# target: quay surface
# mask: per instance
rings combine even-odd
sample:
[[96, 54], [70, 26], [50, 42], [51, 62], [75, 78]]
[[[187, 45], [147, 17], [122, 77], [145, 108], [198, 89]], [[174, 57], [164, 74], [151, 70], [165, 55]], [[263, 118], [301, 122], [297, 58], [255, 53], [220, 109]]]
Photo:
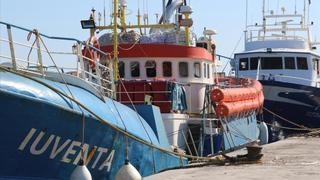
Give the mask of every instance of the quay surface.
[[289, 180], [293, 179], [297, 180], [320, 179], [320, 137], [292, 137], [287, 139], [270, 144], [264, 145], [262, 152], [264, 155], [260, 163], [254, 164], [229, 165], [225, 166], [215, 166], [215, 165], [198, 168], [194, 168], [174, 170], [167, 171], [162, 173], [144, 178], [146, 180], [162, 180], [166, 179], [183, 180], [203, 180], [217, 178], [225, 180], [240, 180], [244, 179], [253, 180], [259, 180], [263, 179], [268, 180], [282, 180], [284, 179]]

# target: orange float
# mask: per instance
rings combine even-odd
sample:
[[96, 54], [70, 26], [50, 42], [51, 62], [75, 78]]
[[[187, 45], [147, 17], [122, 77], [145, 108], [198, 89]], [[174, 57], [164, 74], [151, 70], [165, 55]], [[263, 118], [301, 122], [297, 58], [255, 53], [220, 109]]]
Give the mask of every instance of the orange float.
[[230, 116], [250, 111], [259, 110], [263, 107], [264, 97], [262, 89], [262, 86], [257, 80], [243, 79], [239, 82], [242, 84], [242, 87], [237, 88], [215, 89], [211, 93], [211, 100], [217, 103], [215, 110], [218, 117], [223, 117]]
[[251, 84], [246, 87], [233, 88], [217, 89], [212, 90], [211, 95], [211, 100], [214, 102], [230, 102], [246, 100], [256, 98], [262, 90], [262, 86], [258, 81], [254, 80], [244, 80], [240, 83], [247, 84]]

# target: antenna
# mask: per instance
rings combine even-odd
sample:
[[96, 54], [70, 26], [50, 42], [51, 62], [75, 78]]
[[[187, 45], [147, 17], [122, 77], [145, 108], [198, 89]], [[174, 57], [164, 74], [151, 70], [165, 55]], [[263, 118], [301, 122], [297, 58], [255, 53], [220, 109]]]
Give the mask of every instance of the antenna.
[[304, 0], [304, 15], [303, 19], [304, 23], [303, 21], [303, 27], [305, 27], [306, 17], [306, 0]]
[[104, 26], [106, 26], [106, 5], [105, 0], [104, 1], [104, 5], [103, 14], [104, 22]]
[[246, 0], [246, 17], [245, 24], [246, 22], [245, 27], [246, 25], [245, 29], [247, 32], [248, 24], [248, 0]]
[[266, 30], [266, 23], [265, 10], [265, 0], [263, 0], [263, 6], [262, 10], [263, 16], [263, 28], [264, 36], [265, 38]]

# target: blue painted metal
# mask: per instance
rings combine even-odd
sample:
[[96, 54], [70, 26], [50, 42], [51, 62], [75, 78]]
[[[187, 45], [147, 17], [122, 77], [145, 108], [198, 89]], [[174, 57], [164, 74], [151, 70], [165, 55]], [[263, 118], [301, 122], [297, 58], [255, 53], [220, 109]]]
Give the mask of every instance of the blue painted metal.
[[[159, 141], [161, 147], [166, 147], [168, 150], [170, 147], [170, 145], [167, 138], [166, 139], [167, 135], [163, 122], [163, 121], [161, 117], [161, 113], [159, 107], [155, 106], [147, 105], [135, 105], [135, 107], [137, 111], [145, 120], [153, 130]], [[134, 107], [130, 106], [128, 106], [132, 108]]]
[[[258, 134], [256, 114], [257, 113], [253, 112], [245, 117], [228, 117], [219, 121], [222, 125], [223, 131], [213, 136], [214, 149], [213, 152], [215, 154], [224, 151], [231, 151], [242, 148], [245, 145], [254, 142], [258, 139]], [[212, 153], [210, 142], [210, 135], [205, 135], [204, 140], [204, 156], [208, 155]]]
[[[0, 72], [0, 115], [2, 123], [0, 127], [0, 144], [1, 142], [0, 155], [1, 160], [0, 167], [0, 178], [9, 177], [25, 178], [62, 179], [68, 179], [76, 165], [80, 156], [80, 147], [82, 136], [82, 121], [83, 117], [79, 108], [76, 104], [52, 91], [48, 88], [34, 81], [6, 72]], [[124, 163], [125, 157], [126, 137], [109, 126], [92, 117], [88, 112], [85, 112], [85, 132], [84, 141], [88, 148], [87, 155], [94, 149], [97, 149], [88, 164], [88, 167], [93, 176], [93, 179], [113, 179], [117, 171]], [[152, 129], [142, 116], [140, 121], [137, 117], [138, 115], [132, 110], [126, 106], [106, 98], [106, 103], [86, 90], [73, 86], [69, 86], [70, 90], [77, 100], [78, 100], [105, 120], [115, 125], [120, 128], [125, 129], [130, 133], [139, 138], [162, 148], [168, 148], [160, 137], [162, 132], [157, 132], [159, 136], [157, 136], [154, 130], [162, 130], [156, 128]], [[188, 164], [185, 159], [156, 150], [129, 138], [129, 158], [131, 162], [143, 176], [147, 176], [167, 168], [182, 166]], [[66, 93], [69, 94], [65, 85], [43, 79], [41, 80]], [[27, 135], [31, 133], [30, 140], [26, 139]], [[108, 161], [110, 164], [110, 169], [108, 169]], [[146, 111], [153, 108], [147, 107]], [[154, 111], [153, 115], [159, 115]]]
[[234, 117], [232, 118], [230, 117], [224, 121], [228, 122], [226, 123], [221, 122], [224, 130], [223, 134], [224, 148], [226, 150], [231, 150], [236, 149], [241, 146], [255, 141], [258, 139], [258, 134], [257, 123], [256, 114], [257, 113], [253, 112], [249, 116], [243, 117]]

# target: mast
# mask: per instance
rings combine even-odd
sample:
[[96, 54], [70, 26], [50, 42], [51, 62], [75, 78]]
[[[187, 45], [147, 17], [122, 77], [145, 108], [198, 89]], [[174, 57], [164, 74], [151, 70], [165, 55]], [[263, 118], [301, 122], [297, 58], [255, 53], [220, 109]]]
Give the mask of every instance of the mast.
[[[114, 0], [113, 13], [113, 43], [114, 59], [113, 63], [114, 78], [114, 82], [117, 82], [118, 78], [118, 39], [117, 26], [118, 8], [118, 0]], [[115, 84], [113, 88], [114, 92], [114, 98], [116, 98], [116, 89]]]
[[168, 23], [166, 21], [166, 0], [163, 0], [162, 7], [163, 5], [163, 24], [164, 24]]

